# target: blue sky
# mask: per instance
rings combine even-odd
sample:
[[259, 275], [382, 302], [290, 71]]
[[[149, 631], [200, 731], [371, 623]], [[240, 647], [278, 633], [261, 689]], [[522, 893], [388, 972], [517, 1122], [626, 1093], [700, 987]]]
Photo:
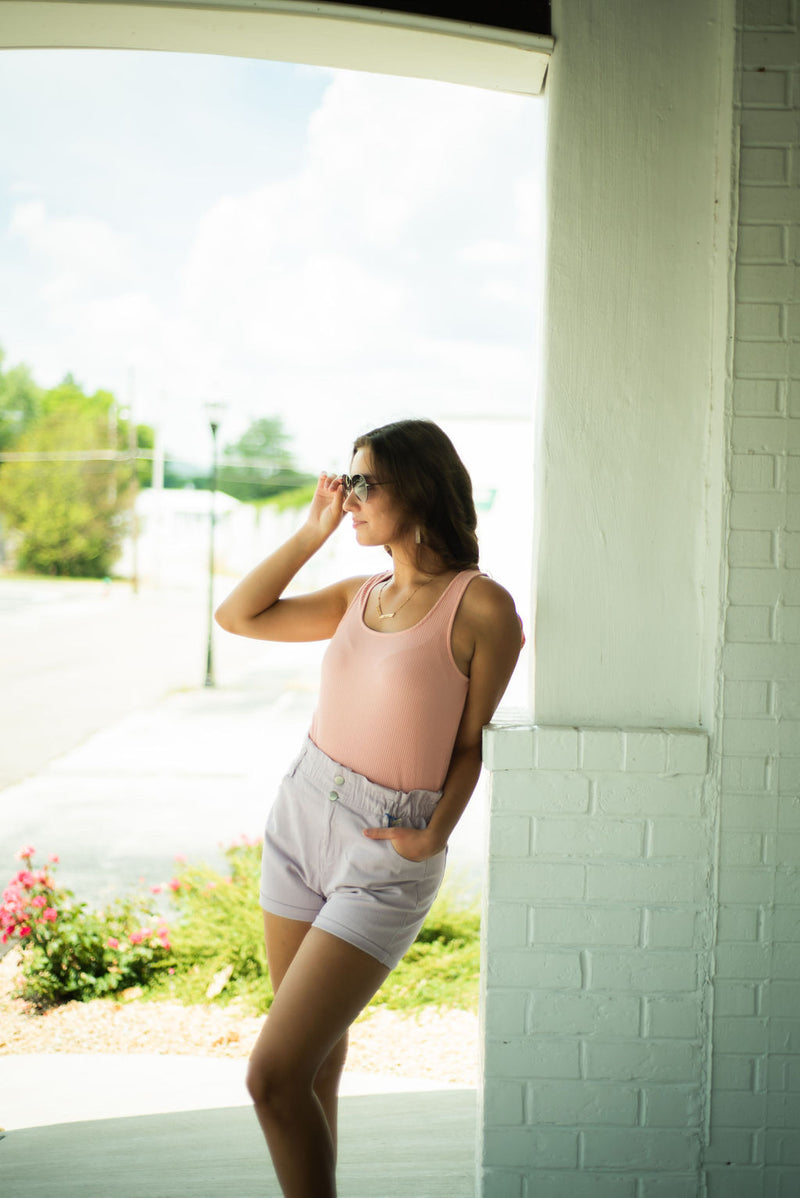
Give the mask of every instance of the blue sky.
[[299, 464], [311, 469], [336, 466], [353, 434], [398, 416], [529, 415], [538, 374], [536, 337], [543, 242], [543, 101], [431, 82], [215, 56], [89, 51], [13, 51], [0, 54], [0, 112], [4, 113], [0, 182], [0, 341], [10, 362], [26, 361], [39, 382], [50, 386], [70, 370], [86, 388], [109, 387], [124, 401], [132, 395], [138, 420], [161, 423], [170, 452], [203, 457], [208, 441], [203, 404], [224, 401], [223, 439], [230, 440], [259, 415], [281, 414], [293, 435]]

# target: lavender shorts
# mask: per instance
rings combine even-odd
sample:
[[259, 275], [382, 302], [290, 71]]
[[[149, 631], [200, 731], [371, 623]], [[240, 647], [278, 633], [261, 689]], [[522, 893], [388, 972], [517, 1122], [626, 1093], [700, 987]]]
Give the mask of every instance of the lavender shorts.
[[260, 898], [263, 909], [278, 916], [304, 921], [358, 947], [392, 970], [415, 940], [439, 888], [444, 871], [447, 850], [421, 862], [408, 861], [395, 850], [390, 840], [373, 840], [362, 835], [365, 828], [398, 825], [426, 828], [441, 793], [421, 790], [404, 793], [383, 787], [333, 761], [309, 739], [282, 781], [267, 820], [264, 842]]

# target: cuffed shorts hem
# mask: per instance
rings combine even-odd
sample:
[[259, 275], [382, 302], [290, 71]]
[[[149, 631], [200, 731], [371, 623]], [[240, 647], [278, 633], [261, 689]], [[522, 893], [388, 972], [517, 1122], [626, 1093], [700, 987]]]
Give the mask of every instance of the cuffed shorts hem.
[[391, 971], [395, 968], [401, 956], [394, 956], [354, 929], [346, 926], [331, 918], [323, 915], [314, 921], [313, 926], [338, 938], [361, 950], [378, 961]]
[[308, 923], [313, 923], [319, 912], [320, 907], [310, 908], [304, 908], [279, 902], [265, 895], [262, 890], [260, 894], [260, 905], [265, 912], [281, 917]]

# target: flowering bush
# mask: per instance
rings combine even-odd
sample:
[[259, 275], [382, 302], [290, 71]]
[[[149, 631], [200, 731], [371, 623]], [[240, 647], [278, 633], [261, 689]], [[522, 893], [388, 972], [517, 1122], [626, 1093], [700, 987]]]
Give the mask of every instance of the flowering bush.
[[22, 949], [22, 996], [41, 1007], [75, 999], [87, 1000], [147, 983], [172, 963], [169, 931], [165, 923], [144, 900], [134, 898], [118, 900], [105, 911], [90, 911], [84, 902], [76, 902], [73, 891], [56, 887], [53, 876], [59, 859], [52, 853], [43, 869], [33, 867], [34, 847], [25, 845], [15, 856], [24, 864], [3, 892], [0, 910], [0, 940], [3, 944], [16, 937]]

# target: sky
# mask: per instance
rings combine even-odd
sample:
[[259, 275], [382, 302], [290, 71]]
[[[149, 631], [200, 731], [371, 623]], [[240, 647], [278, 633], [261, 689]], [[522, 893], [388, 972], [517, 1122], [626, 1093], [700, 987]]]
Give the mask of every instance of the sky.
[[544, 101], [454, 85], [256, 60], [160, 53], [50, 50], [1, 52], [0, 77], [3, 152], [0, 158], [0, 340], [8, 366], [25, 361], [39, 384], [51, 387], [70, 372], [85, 389], [109, 388], [141, 421], [161, 427], [168, 454], [204, 461], [210, 453], [207, 403], [220, 404], [220, 442], [229, 443], [259, 416], [282, 416], [301, 469], [344, 469], [353, 436], [393, 418], [424, 415], [445, 422], [466, 416], [530, 419], [539, 376], [538, 338], [543, 250]]

